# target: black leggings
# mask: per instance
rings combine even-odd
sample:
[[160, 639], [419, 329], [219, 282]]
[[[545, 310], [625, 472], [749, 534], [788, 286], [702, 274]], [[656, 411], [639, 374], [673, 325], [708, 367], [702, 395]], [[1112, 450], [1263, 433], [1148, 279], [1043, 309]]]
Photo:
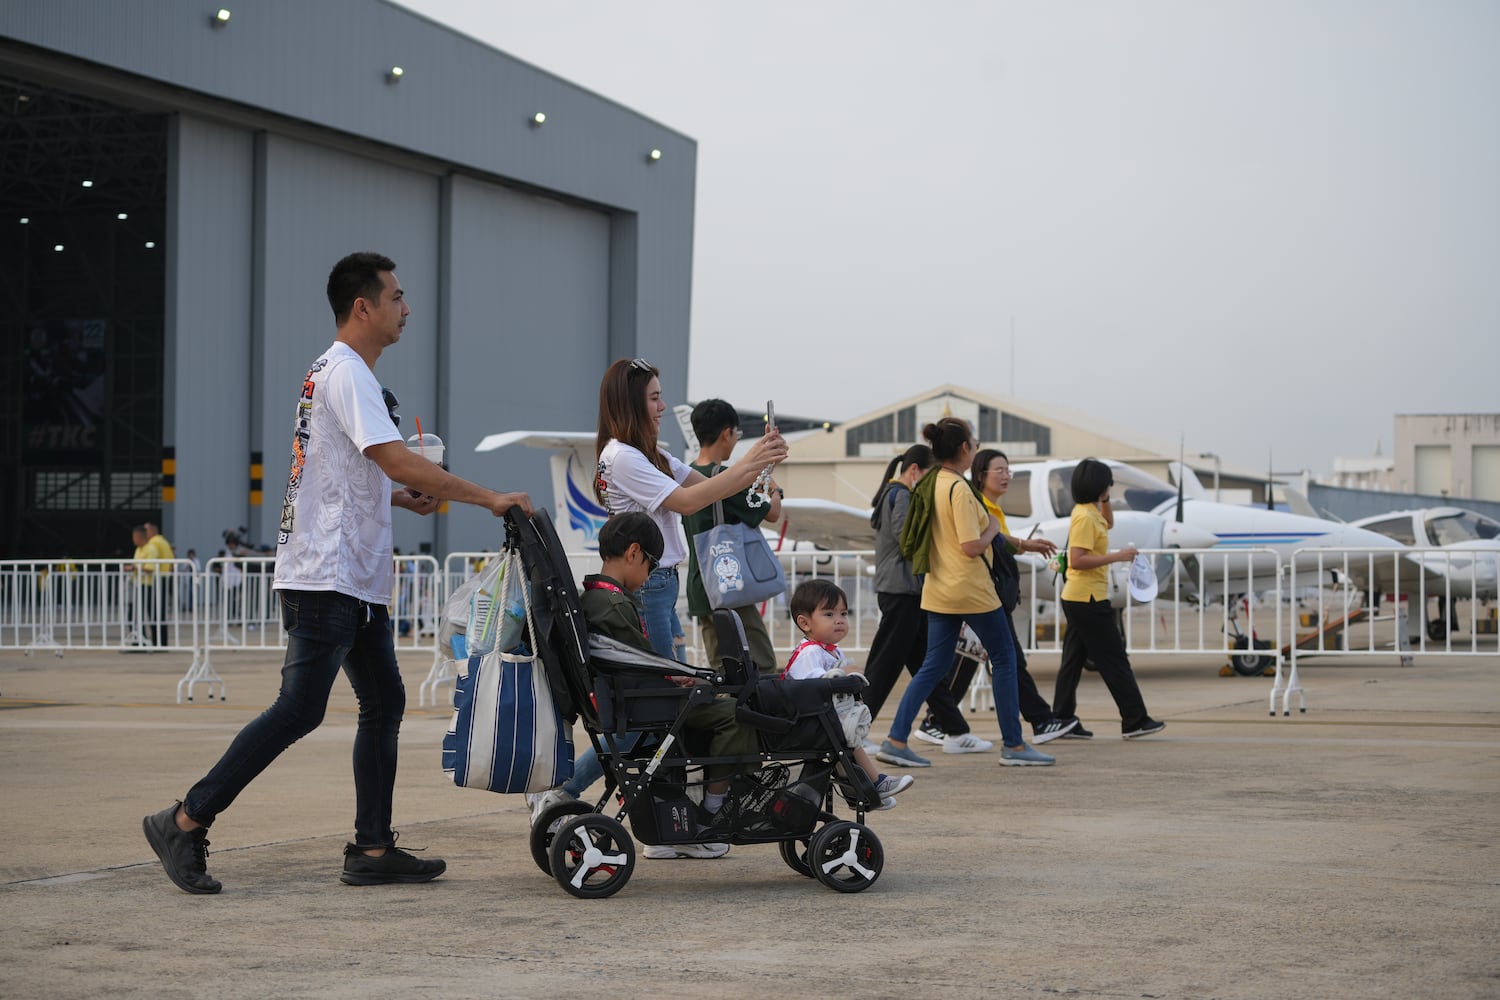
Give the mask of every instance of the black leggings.
[[1124, 733], [1139, 728], [1149, 716], [1130, 664], [1112, 607], [1109, 602], [1092, 600], [1087, 602], [1061, 601], [1068, 627], [1064, 640], [1053, 705], [1058, 716], [1064, 718], [1076, 716], [1076, 691], [1086, 660], [1091, 660], [1106, 684], [1121, 714]]

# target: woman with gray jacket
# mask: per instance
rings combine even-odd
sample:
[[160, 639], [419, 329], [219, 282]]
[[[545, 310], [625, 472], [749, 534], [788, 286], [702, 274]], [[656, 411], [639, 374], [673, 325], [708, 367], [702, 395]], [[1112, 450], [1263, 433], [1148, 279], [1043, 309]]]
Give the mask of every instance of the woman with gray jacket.
[[[926, 614], [920, 606], [921, 580], [912, 573], [910, 564], [900, 553], [900, 538], [905, 524], [913, 486], [936, 462], [929, 446], [917, 443], [889, 463], [881, 487], [872, 501], [871, 525], [876, 529], [876, 562], [875, 589], [881, 617], [863, 670], [870, 686], [861, 694], [873, 717], [877, 715], [904, 667], [913, 677], [924, 662], [927, 643]], [[937, 686], [928, 700], [929, 714], [946, 735], [942, 749], [948, 753], [980, 752], [991, 749], [993, 744], [972, 734], [952, 692], [944, 685]]]

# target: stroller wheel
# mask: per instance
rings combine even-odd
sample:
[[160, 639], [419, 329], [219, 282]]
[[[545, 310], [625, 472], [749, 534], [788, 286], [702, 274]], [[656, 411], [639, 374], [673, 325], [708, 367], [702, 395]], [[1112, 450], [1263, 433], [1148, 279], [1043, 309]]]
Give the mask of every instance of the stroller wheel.
[[840, 892], [851, 893], [863, 891], [875, 882], [883, 868], [883, 848], [872, 830], [862, 824], [849, 821], [837, 821], [828, 824], [813, 834], [809, 844], [808, 861], [815, 877], [826, 886]]
[[538, 818], [530, 833], [530, 846], [533, 859], [544, 874], [551, 875], [550, 858], [550, 849], [556, 833], [567, 820], [573, 816], [592, 812], [591, 808], [584, 802], [574, 800], [557, 803], [548, 807]]
[[580, 898], [600, 898], [612, 895], [627, 883], [632, 873], [636, 855], [634, 843], [623, 825], [611, 817], [591, 812], [566, 821], [554, 834], [549, 856], [553, 878], [569, 893]]
[[809, 839], [805, 838], [781, 841], [779, 845], [782, 860], [795, 871], [808, 878], [815, 878], [814, 873], [808, 861]]

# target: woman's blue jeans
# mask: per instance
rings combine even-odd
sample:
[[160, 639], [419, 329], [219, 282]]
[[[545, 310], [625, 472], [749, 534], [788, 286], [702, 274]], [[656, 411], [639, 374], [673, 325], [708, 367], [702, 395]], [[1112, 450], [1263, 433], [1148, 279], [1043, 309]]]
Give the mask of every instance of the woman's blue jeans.
[[670, 658], [681, 659], [674, 640], [678, 620], [675, 611], [680, 591], [679, 573], [676, 567], [659, 567], [652, 571], [639, 592], [649, 641], [658, 654]]
[[399, 730], [405, 707], [405, 692], [395, 654], [388, 608], [338, 593], [280, 590], [282, 622], [288, 636], [279, 694], [273, 704], [240, 731], [220, 760], [188, 793], [183, 803], [188, 816], [207, 827], [285, 749], [321, 724], [337, 672], [342, 667], [357, 697], [359, 712], [353, 750], [353, 769], [356, 795], [355, 842], [362, 846], [389, 846], [394, 842], [391, 825]]
[[898, 706], [889, 735], [889, 739], [905, 741], [909, 738], [912, 726], [925, 701], [951, 669], [962, 625], [968, 623], [989, 655], [992, 668], [992, 691], [1003, 742], [1006, 747], [1016, 747], [1024, 744], [1019, 714], [1014, 648], [1006, 615], [1002, 607], [990, 612], [975, 614], [946, 614], [927, 611], [927, 651], [921, 668], [908, 685]]
[[[668, 658], [680, 659], [674, 640], [675, 607], [678, 599], [680, 586], [678, 571], [675, 567], [659, 567], [651, 572], [639, 593], [649, 642], [657, 653]], [[603, 766], [594, 748], [590, 746], [576, 757], [573, 777], [561, 786], [562, 790], [577, 798], [582, 798], [585, 791], [603, 776]], [[632, 749], [639, 736], [632, 734], [620, 738], [618, 745], [622, 751]]]

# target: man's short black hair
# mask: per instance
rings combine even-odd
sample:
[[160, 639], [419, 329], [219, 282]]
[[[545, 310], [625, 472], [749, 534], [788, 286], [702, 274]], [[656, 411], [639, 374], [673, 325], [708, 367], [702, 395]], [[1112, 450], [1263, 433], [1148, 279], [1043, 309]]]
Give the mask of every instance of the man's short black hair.
[[1079, 462], [1073, 471], [1071, 482], [1071, 491], [1075, 503], [1084, 504], [1093, 503], [1101, 499], [1113, 484], [1113, 475], [1109, 466], [1094, 458], [1085, 458]]
[[730, 404], [721, 399], [711, 398], [702, 401], [695, 405], [691, 414], [691, 423], [700, 445], [708, 445], [716, 441], [726, 428], [738, 428], [740, 424], [738, 413]]
[[384, 255], [371, 252], [358, 252], [347, 256], [334, 265], [327, 282], [327, 297], [338, 324], [343, 324], [347, 319], [357, 298], [364, 298], [372, 302], [378, 302], [384, 289], [381, 272], [395, 272], [396, 263]]
[[639, 544], [643, 552], [658, 562], [664, 551], [664, 540], [660, 529], [648, 514], [641, 512], [628, 512], [610, 517], [600, 529], [598, 535], [599, 554], [602, 559], [622, 558], [632, 544]]

